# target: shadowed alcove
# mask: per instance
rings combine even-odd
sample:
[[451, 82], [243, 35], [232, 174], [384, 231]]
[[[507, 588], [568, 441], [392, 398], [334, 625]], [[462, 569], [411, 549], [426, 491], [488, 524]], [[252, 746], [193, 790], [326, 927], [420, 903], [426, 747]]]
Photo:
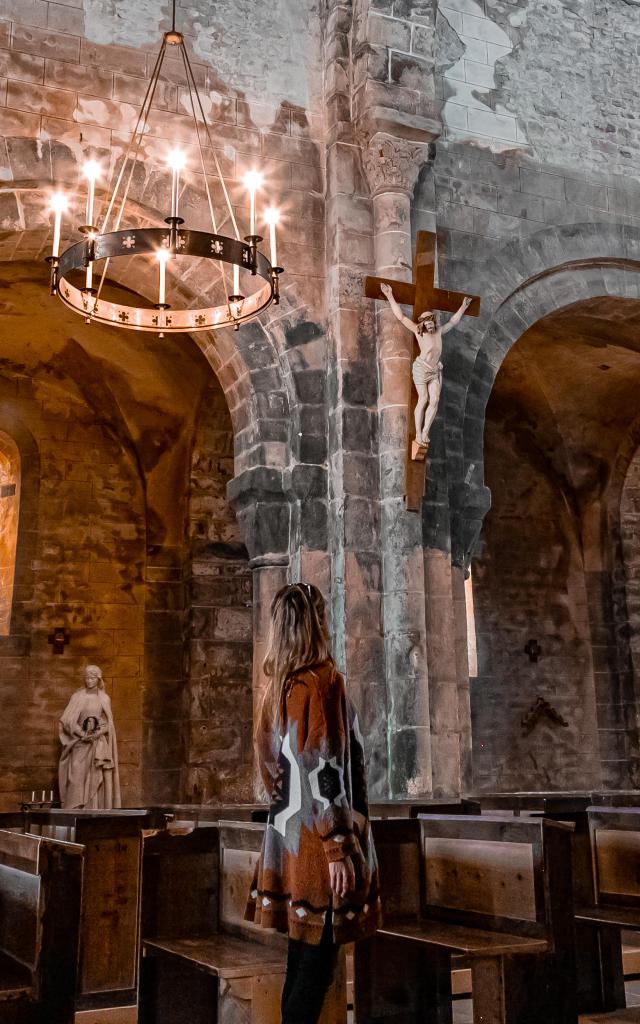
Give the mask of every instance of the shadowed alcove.
[[[493, 497], [471, 573], [478, 658], [477, 676], [471, 680], [475, 784], [492, 789], [581, 789], [600, 786], [627, 786], [637, 782], [636, 689], [631, 654], [639, 616], [629, 617], [629, 597], [634, 587], [634, 479], [624, 488], [621, 544], [621, 496], [630, 456], [640, 380], [640, 303], [611, 297], [588, 300], [542, 318], [517, 341], [502, 364], [488, 404], [485, 435], [486, 481]], [[525, 719], [539, 697], [548, 703], [532, 722]]]
[[[249, 796], [251, 745], [251, 591], [248, 559], [234, 514], [226, 499], [226, 485], [233, 473], [233, 428], [222, 389], [201, 351], [188, 335], [165, 338], [87, 325], [48, 294], [46, 265], [14, 262], [3, 266], [1, 299], [4, 328], [0, 341], [0, 444], [2, 615], [0, 622], [0, 665], [4, 714], [0, 730], [2, 757], [2, 805], [10, 808], [36, 791], [55, 789], [58, 753], [57, 720], [88, 662], [102, 667], [117, 727], [124, 804], [134, 805], [142, 800], [213, 799], [223, 786], [237, 798]], [[53, 653], [52, 633], [64, 627], [69, 639], [61, 654]], [[16, 567], [11, 601], [8, 596], [12, 564]], [[20, 468], [27, 483], [20, 498]]]

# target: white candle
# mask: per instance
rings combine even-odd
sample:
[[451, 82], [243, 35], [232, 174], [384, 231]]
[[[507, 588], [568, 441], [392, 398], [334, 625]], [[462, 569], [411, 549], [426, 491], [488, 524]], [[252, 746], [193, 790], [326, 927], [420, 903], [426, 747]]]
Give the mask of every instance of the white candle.
[[269, 227], [270, 249], [270, 256], [272, 268], [278, 265], [277, 264], [276, 226], [279, 220], [279, 211], [271, 206], [265, 213], [265, 220]]
[[179, 184], [179, 175], [180, 171], [185, 165], [185, 156], [180, 150], [174, 150], [169, 155], [167, 159], [168, 164], [172, 171], [171, 211], [171, 216], [174, 218], [178, 216]]
[[34, 803], [35, 801], [35, 791], [32, 791], [31, 798], [31, 803]]
[[68, 203], [66, 197], [63, 193], [56, 193], [52, 196], [50, 207], [55, 214], [54, 223], [54, 231], [52, 251], [52, 256], [56, 259], [59, 255], [61, 232], [61, 226], [62, 214], [68, 207]]
[[45, 801], [45, 790], [43, 790], [42, 793], [41, 798], [41, 802], [44, 803]]
[[49, 802], [53, 803], [53, 791], [51, 790], [49, 794]]
[[100, 165], [95, 161], [91, 160], [84, 164], [83, 172], [88, 182], [87, 200], [86, 209], [86, 224], [89, 226], [93, 225], [95, 192], [95, 183], [100, 174]]
[[250, 199], [250, 236], [255, 236], [256, 230], [256, 192], [260, 187], [262, 183], [262, 175], [258, 172], [253, 170], [246, 173], [244, 180], [245, 185], [249, 191]]
[[239, 275], [239, 267], [236, 263], [233, 266], [233, 295], [237, 296], [240, 294]]
[[158, 304], [162, 305], [166, 303], [166, 265], [168, 253], [160, 251], [157, 256], [159, 264], [159, 291]]
[[86, 280], [85, 285], [86, 289], [92, 289], [92, 274], [93, 266], [90, 261], [86, 269]]

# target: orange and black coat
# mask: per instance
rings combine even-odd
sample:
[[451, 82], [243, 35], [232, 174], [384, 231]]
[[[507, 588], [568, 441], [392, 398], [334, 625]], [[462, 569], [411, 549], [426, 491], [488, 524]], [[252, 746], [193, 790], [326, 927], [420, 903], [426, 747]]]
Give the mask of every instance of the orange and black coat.
[[[264, 715], [258, 739], [258, 754], [263, 780], [272, 800], [261, 854], [247, 908], [247, 918], [267, 928], [288, 932], [290, 937], [314, 944], [319, 942], [328, 912], [332, 911], [334, 939], [339, 944], [370, 936], [379, 926], [381, 921], [377, 863], [369, 821], [363, 743], [357, 715], [346, 695], [343, 678], [328, 661], [312, 669], [303, 670], [290, 679], [285, 686], [283, 735], [275, 735]], [[357, 881], [354, 890], [344, 901], [331, 893], [328, 863], [351, 856]]]

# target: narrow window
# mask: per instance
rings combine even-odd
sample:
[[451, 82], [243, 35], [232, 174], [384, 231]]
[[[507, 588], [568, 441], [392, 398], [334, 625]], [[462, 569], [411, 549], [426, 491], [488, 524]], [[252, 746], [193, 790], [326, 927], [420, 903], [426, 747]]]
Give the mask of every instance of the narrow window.
[[20, 494], [20, 458], [16, 444], [8, 435], [0, 431], [0, 637], [9, 635], [12, 609], [18, 529]]
[[474, 604], [473, 585], [470, 569], [469, 574], [465, 581], [465, 595], [467, 630], [467, 641], [469, 673], [470, 678], [475, 678], [478, 674], [477, 641]]

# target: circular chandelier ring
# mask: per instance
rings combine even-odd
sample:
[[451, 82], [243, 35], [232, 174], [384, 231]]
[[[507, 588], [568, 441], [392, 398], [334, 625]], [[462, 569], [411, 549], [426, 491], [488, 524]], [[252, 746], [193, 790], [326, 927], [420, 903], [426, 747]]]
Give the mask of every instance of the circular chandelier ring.
[[[195, 332], [230, 327], [237, 328], [241, 323], [253, 319], [273, 302], [279, 302], [279, 277], [283, 268], [273, 266], [257, 248], [260, 238], [255, 235], [244, 241], [222, 235], [193, 230], [177, 230], [174, 223], [168, 228], [136, 228], [89, 236], [65, 250], [53, 265], [54, 279], [53, 286], [64, 303], [75, 311], [94, 321], [134, 330], [166, 333]], [[154, 255], [165, 252], [167, 257], [184, 256], [207, 259], [236, 266], [263, 280], [264, 284], [247, 297], [241, 295], [230, 297], [239, 301], [233, 309], [230, 301], [218, 306], [175, 310], [165, 304], [148, 309], [116, 303], [100, 298], [94, 288], [78, 288], [69, 281], [67, 275], [74, 270], [83, 271], [95, 261], [141, 255]]]

